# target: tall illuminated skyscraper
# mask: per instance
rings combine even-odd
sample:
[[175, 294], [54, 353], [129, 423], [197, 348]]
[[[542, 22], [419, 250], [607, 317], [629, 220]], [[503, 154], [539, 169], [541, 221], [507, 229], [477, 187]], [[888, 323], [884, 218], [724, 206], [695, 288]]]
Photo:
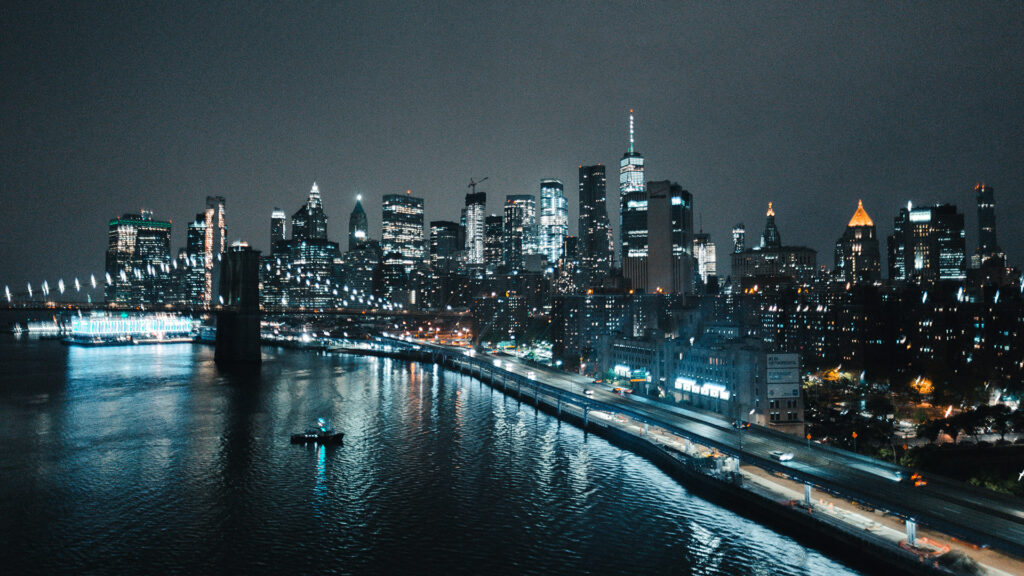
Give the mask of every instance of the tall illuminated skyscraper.
[[835, 265], [845, 281], [853, 283], [878, 281], [881, 276], [880, 251], [875, 226], [859, 199], [858, 206], [843, 235], [836, 243], [835, 254]]
[[457, 268], [457, 257], [460, 250], [458, 243], [458, 224], [450, 221], [431, 221], [430, 226], [430, 243], [429, 254], [431, 267], [438, 276], [449, 274]]
[[732, 232], [733, 244], [733, 253], [739, 254], [743, 252], [745, 248], [745, 226], [742, 222], [734, 225]]
[[108, 237], [108, 248], [106, 254], [106, 273], [111, 279], [105, 288], [105, 298], [108, 303], [123, 306], [136, 306], [146, 304], [158, 304], [168, 302], [172, 296], [169, 292], [169, 281], [171, 221], [154, 220], [150, 211], [143, 210], [138, 214], [128, 214], [109, 220]]
[[554, 265], [561, 257], [564, 239], [568, 232], [568, 211], [562, 182], [556, 179], [546, 179], [541, 181], [540, 190], [541, 207], [540, 214], [540, 251], [548, 258], [548, 262]]
[[465, 201], [466, 227], [465, 240], [465, 260], [467, 265], [473, 267], [483, 266], [485, 262], [485, 242], [486, 192], [475, 192], [466, 194]]
[[484, 245], [485, 257], [485, 262], [488, 272], [493, 273], [503, 264], [502, 256], [503, 248], [502, 244], [503, 230], [503, 217], [498, 215], [493, 214], [485, 217], [485, 241]]
[[670, 294], [689, 293], [693, 291], [693, 252], [692, 195], [678, 184], [667, 181], [655, 181], [648, 184], [650, 208], [648, 212], [648, 243], [646, 292]]
[[382, 245], [384, 280], [390, 297], [394, 297], [396, 291], [409, 288], [409, 278], [414, 268], [423, 264], [425, 258], [424, 235], [424, 198], [412, 197], [408, 190], [406, 194], [386, 194], [383, 199], [382, 232]]
[[512, 196], [507, 196], [503, 216], [502, 247], [502, 261], [507, 270], [520, 270], [524, 264], [524, 207], [514, 201]]
[[275, 207], [272, 213], [271, 218], [270, 247], [272, 252], [277, 243], [286, 239], [286, 215], [284, 211], [276, 207]]
[[993, 188], [984, 184], [977, 184], [974, 189], [976, 197], [979, 233], [978, 238], [978, 247], [976, 252], [978, 264], [981, 264], [993, 257], [1001, 255], [1001, 251], [997, 242], [994, 192]]
[[368, 223], [366, 214], [361, 204], [361, 195], [357, 195], [356, 199], [356, 203], [350, 215], [349, 224], [349, 232], [348, 247], [350, 251], [360, 249], [364, 247], [368, 240]]
[[537, 208], [537, 197], [533, 195], [528, 194], [524, 195], [506, 195], [506, 206], [511, 203], [519, 207], [521, 211], [522, 241], [522, 257], [540, 253], [539, 242], [538, 217]]
[[694, 235], [693, 240], [693, 245], [694, 255], [697, 261], [697, 271], [702, 283], [707, 284], [709, 277], [717, 276], [716, 245], [710, 239], [710, 235], [706, 233], [701, 232]]
[[306, 203], [292, 216], [292, 238], [303, 240], [327, 240], [327, 216], [323, 209], [320, 192], [316, 183], [314, 181]]
[[647, 274], [647, 251], [648, 247], [647, 230], [647, 198], [644, 157], [634, 149], [634, 127], [633, 110], [630, 110], [629, 123], [629, 147], [620, 161], [619, 183], [620, 225], [620, 241], [619, 258], [622, 264], [623, 275], [631, 284], [634, 289], [645, 290]]
[[264, 287], [270, 289], [271, 297], [262, 297], [265, 304], [277, 301], [283, 306], [316, 309], [330, 307], [339, 300], [336, 290], [342, 265], [338, 243], [329, 241], [327, 237], [327, 217], [324, 211], [318, 186], [314, 182], [304, 204], [293, 214], [291, 237], [288, 241], [280, 242], [275, 246], [274, 257], [269, 270], [264, 266]]
[[773, 250], [781, 247], [781, 238], [777, 227], [775, 223], [775, 214], [771, 201], [768, 204], [766, 223], [760, 242], [760, 248], [763, 249]]
[[202, 255], [203, 265], [205, 269], [202, 293], [202, 302], [197, 304], [208, 306], [214, 303], [215, 292], [218, 288], [220, 260], [226, 248], [225, 198], [221, 196], [207, 196], [206, 201], [206, 209], [204, 213], [197, 216], [197, 220], [202, 219], [205, 223]]
[[888, 241], [890, 281], [931, 282], [949, 280], [961, 280], [966, 279], [964, 217], [953, 205], [946, 204], [923, 208], [914, 208], [908, 203], [907, 209], [901, 209], [894, 222], [894, 232]]
[[579, 229], [578, 233], [579, 253], [582, 281], [589, 286], [600, 285], [611, 269], [614, 246], [606, 205], [606, 174], [604, 165], [591, 166], [579, 166]]

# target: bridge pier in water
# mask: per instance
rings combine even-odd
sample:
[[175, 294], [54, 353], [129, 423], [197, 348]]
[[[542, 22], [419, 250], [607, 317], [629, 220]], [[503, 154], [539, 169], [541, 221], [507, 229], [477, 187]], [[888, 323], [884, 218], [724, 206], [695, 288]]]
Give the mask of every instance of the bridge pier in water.
[[259, 260], [260, 252], [245, 246], [235, 246], [222, 255], [219, 291], [223, 308], [216, 313], [217, 330], [215, 352], [215, 360], [217, 364], [259, 366], [261, 361], [259, 294]]

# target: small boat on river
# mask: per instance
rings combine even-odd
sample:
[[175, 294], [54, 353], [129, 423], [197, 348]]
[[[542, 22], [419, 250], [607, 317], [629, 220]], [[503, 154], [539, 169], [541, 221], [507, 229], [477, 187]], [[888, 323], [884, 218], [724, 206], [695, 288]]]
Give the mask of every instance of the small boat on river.
[[330, 424], [323, 418], [319, 418], [316, 427], [310, 428], [305, 432], [291, 435], [291, 444], [303, 444], [314, 443], [324, 445], [341, 444], [344, 436], [344, 432], [336, 432]]

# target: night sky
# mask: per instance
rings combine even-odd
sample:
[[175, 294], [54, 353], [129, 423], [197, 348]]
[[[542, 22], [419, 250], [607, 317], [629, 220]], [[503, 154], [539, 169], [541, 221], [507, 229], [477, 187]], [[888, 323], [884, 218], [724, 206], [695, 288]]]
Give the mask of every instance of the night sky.
[[102, 273], [108, 218], [145, 208], [174, 223], [172, 249], [183, 247], [187, 225], [211, 194], [226, 196], [229, 236], [268, 250], [270, 212], [278, 205], [290, 215], [303, 203], [314, 180], [320, 186], [332, 239], [346, 244], [348, 218], [356, 193], [362, 193], [372, 235], [379, 238], [381, 196], [407, 190], [426, 199], [426, 220], [457, 220], [469, 179], [487, 176], [488, 212], [498, 212], [506, 194], [537, 193], [540, 179], [553, 176], [564, 181], [576, 232], [578, 164], [603, 163], [609, 167], [609, 197], [617, 196], [617, 166], [627, 144], [628, 110], [636, 109], [637, 149], [646, 157], [649, 180], [673, 179], [694, 194], [695, 218], [727, 254], [732, 224], [746, 222], [749, 242], [759, 237], [768, 200], [774, 202], [783, 242], [818, 249], [818, 262], [832, 264], [834, 245], [862, 197], [884, 243], [900, 205], [954, 202], [966, 213], [968, 253], [978, 244], [972, 186], [983, 181], [996, 189], [998, 240], [1014, 265], [1024, 261], [1024, 3], [730, 3], [602, 4], [545, 2], [448, 4], [360, 2], [336, 3], [80, 3], [5, 2], [0, 9], [0, 158], [4, 233], [0, 250], [0, 283], [22, 290], [25, 283]]

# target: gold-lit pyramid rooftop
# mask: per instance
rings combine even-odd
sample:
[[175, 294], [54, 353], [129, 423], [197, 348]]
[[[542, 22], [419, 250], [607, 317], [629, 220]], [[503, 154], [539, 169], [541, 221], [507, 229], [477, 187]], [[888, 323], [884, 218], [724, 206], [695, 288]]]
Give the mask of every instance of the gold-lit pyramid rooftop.
[[861, 200], [858, 200], [858, 207], [855, 213], [849, 222], [848, 227], [874, 226], [873, 222], [865, 210]]

